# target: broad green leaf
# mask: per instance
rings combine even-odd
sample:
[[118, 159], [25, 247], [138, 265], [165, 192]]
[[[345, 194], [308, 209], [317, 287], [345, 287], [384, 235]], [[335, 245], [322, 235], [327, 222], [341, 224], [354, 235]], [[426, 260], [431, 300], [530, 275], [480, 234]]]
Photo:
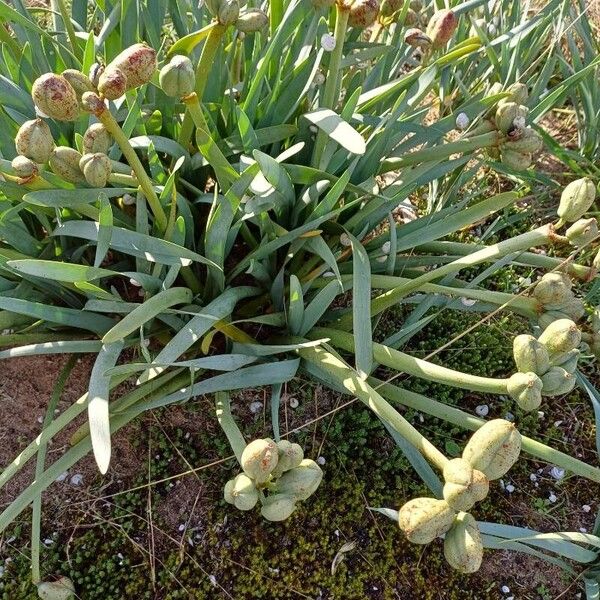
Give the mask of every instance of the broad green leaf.
[[340, 116], [330, 109], [323, 108], [306, 114], [302, 115], [314, 125], [326, 133], [329, 137], [351, 153], [361, 155], [366, 152], [366, 144], [363, 137], [348, 123]]

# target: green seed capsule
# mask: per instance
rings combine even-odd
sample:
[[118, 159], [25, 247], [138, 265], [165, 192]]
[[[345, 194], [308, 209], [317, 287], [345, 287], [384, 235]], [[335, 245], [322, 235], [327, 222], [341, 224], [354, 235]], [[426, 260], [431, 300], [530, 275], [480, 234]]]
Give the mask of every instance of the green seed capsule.
[[577, 367], [578, 360], [581, 353], [579, 349], [573, 349], [573, 350], [560, 354], [554, 355], [552, 358], [551, 365], [561, 367], [571, 374], [575, 374], [574, 373]]
[[452, 509], [457, 511], [468, 510], [477, 502], [481, 501], [487, 496], [489, 489], [489, 481], [483, 473], [475, 469], [465, 460], [461, 458], [456, 458], [449, 461], [444, 468], [443, 473], [445, 483], [443, 489], [443, 495], [444, 499]]
[[86, 75], [75, 69], [68, 69], [62, 72], [62, 76], [69, 82], [75, 91], [80, 104], [82, 95], [86, 92], [91, 91], [95, 91], [94, 85]]
[[489, 480], [498, 479], [508, 472], [519, 457], [521, 446], [521, 436], [514, 424], [503, 419], [495, 419], [487, 422], [471, 436], [461, 456], [466, 460], [476, 469], [484, 473]]
[[507, 99], [520, 105], [526, 105], [528, 98], [528, 89], [526, 85], [522, 83], [517, 82], [509, 86], [506, 91], [511, 94]]
[[510, 377], [508, 381], [507, 388], [508, 393], [517, 403], [522, 410], [527, 411], [535, 410], [541, 405], [543, 383], [539, 376], [532, 372], [517, 372]]
[[82, 155], [77, 151], [69, 147], [63, 146], [59, 146], [54, 149], [49, 160], [49, 165], [52, 171], [57, 175], [61, 177], [65, 180], [72, 183], [83, 183], [85, 178], [79, 166]]
[[446, 501], [423, 497], [411, 500], [403, 505], [399, 511], [399, 526], [409, 541], [418, 544], [427, 544], [448, 531], [452, 524], [455, 514]]
[[228, 481], [227, 482], [224, 487], [224, 500], [230, 504], [234, 504], [235, 498], [233, 493], [235, 486], [235, 478]]
[[587, 219], [580, 219], [578, 220], [566, 230], [565, 234], [571, 245], [577, 248], [584, 246], [595, 240], [599, 234], [598, 224], [596, 218], [591, 218]]
[[277, 465], [278, 459], [278, 447], [272, 439], [267, 438], [265, 439], [258, 439], [249, 443], [244, 450], [241, 457], [241, 464], [242, 468], [247, 475], [258, 483], [262, 483], [266, 482]]
[[536, 153], [542, 148], [543, 144], [542, 138], [535, 130], [530, 127], [525, 127], [522, 131], [519, 139], [508, 141], [503, 145], [503, 149], [523, 153]]
[[496, 111], [495, 120], [498, 130], [505, 134], [507, 134], [515, 128], [515, 121], [526, 118], [528, 114], [528, 109], [514, 102], [504, 100], [499, 103]]
[[426, 34], [431, 39], [433, 48], [441, 48], [446, 45], [453, 35], [458, 25], [458, 20], [454, 12], [448, 9], [444, 9], [434, 13], [426, 28]]
[[457, 515], [451, 528], [446, 535], [444, 541], [444, 555], [450, 566], [462, 573], [468, 574], [478, 571], [481, 565], [483, 557], [483, 545], [481, 535], [476, 521], [473, 516], [464, 512], [462, 512]]
[[570, 279], [566, 274], [558, 272], [552, 272], [544, 275], [536, 285], [533, 291], [533, 297], [541, 303], [544, 307], [555, 308], [562, 305], [573, 298], [572, 287], [572, 283]]
[[363, 29], [372, 25], [376, 20], [379, 13], [380, 4], [378, 0], [354, 0], [350, 8], [348, 22], [349, 26]]
[[243, 13], [242, 13], [235, 23], [235, 26], [240, 32], [250, 34], [263, 30], [268, 24], [269, 18], [265, 12], [259, 9], [248, 9]]
[[32, 87], [32, 97], [35, 104], [42, 113], [53, 119], [63, 121], [73, 121], [79, 116], [79, 106], [76, 92], [68, 81], [63, 76], [52, 73], [46, 73], [35, 80]]
[[538, 340], [546, 346], [551, 357], [555, 354], [563, 353], [579, 347], [581, 340], [581, 333], [576, 324], [571, 319], [559, 319], [550, 324], [542, 333], [539, 337]]
[[530, 335], [524, 334], [515, 337], [513, 341], [513, 355], [518, 370], [522, 373], [532, 372], [538, 375], [545, 373], [550, 367], [550, 362], [548, 352], [545, 346], [534, 337]]
[[517, 171], [522, 171], [527, 169], [532, 163], [532, 156], [528, 153], [516, 152], [506, 148], [506, 144], [502, 146], [501, 153], [501, 162], [508, 167]]
[[37, 589], [38, 597], [42, 600], [71, 600], [75, 595], [75, 587], [72, 581], [68, 578], [64, 576], [53, 582], [43, 582], [37, 585]]
[[242, 473], [234, 478], [233, 483], [228, 490], [228, 494], [233, 500], [234, 506], [240, 510], [245, 511], [251, 510], [257, 504], [259, 496], [258, 492], [252, 479], [243, 473]]
[[219, 23], [226, 26], [231, 25], [235, 23], [239, 16], [240, 8], [238, 0], [221, 0], [217, 16]]
[[12, 160], [11, 165], [17, 175], [24, 179], [28, 179], [38, 174], [38, 168], [35, 162], [25, 156], [19, 155]]
[[272, 476], [276, 478], [281, 476], [283, 473], [300, 465], [304, 458], [303, 448], [298, 444], [290, 442], [286, 440], [282, 440], [277, 443], [278, 455], [278, 460], [276, 468], [272, 472]]
[[594, 184], [591, 179], [585, 177], [572, 182], [565, 187], [562, 193], [557, 213], [562, 220], [568, 222], [574, 222], [581, 218], [593, 205], [596, 195], [596, 189]]
[[170, 62], [161, 69], [159, 76], [160, 85], [163, 91], [167, 96], [180, 98], [191, 94], [194, 90], [196, 81], [194, 68], [192, 62], [188, 57], [181, 55], [177, 55], [172, 58]]
[[556, 396], [568, 393], [574, 388], [576, 381], [574, 375], [570, 373], [563, 368], [558, 366], [553, 366], [547, 373], [542, 376], [543, 388], [543, 394], [546, 396]]
[[320, 467], [315, 461], [309, 459], [305, 459], [301, 461], [300, 465], [285, 472], [277, 482], [277, 491], [283, 494], [291, 496], [299, 500], [306, 500], [316, 491], [323, 477], [323, 473]]
[[266, 520], [276, 522], [285, 520], [291, 516], [296, 507], [296, 502], [294, 497], [283, 494], [276, 494], [274, 495], [270, 495], [264, 502], [261, 509], [261, 514]]
[[80, 159], [79, 166], [83, 173], [88, 184], [93, 187], [102, 188], [106, 187], [110, 175], [112, 170], [112, 165], [108, 155], [101, 153], [87, 153]]
[[84, 153], [102, 153], [107, 154], [112, 144], [112, 138], [102, 123], [95, 123], [88, 128], [84, 134], [83, 139], [83, 147]]
[[39, 118], [32, 120], [26, 121], [18, 130], [15, 140], [16, 149], [19, 154], [24, 156], [39, 164], [44, 164], [48, 161], [55, 146], [51, 131], [46, 122]]

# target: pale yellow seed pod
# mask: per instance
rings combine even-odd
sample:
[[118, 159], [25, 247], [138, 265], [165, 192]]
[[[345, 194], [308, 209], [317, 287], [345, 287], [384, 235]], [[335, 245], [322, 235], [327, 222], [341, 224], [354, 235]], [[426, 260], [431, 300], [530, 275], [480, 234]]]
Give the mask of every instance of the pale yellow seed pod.
[[69, 147], [63, 146], [59, 146], [54, 149], [49, 160], [49, 165], [52, 171], [57, 175], [61, 177], [65, 180], [72, 183], [83, 183], [85, 178], [79, 166], [79, 162], [83, 156], [79, 152]]
[[323, 472], [317, 463], [310, 459], [304, 459], [298, 466], [289, 470], [283, 474], [277, 483], [277, 491], [284, 494], [292, 496], [299, 500], [306, 500], [316, 491], [323, 477]]
[[188, 57], [181, 55], [175, 55], [171, 61], [162, 68], [159, 75], [159, 82], [163, 91], [167, 96], [180, 98], [189, 95], [194, 91], [195, 85], [195, 71], [192, 62]]
[[22, 155], [18, 155], [12, 160], [11, 165], [15, 172], [18, 176], [24, 179], [28, 179], [38, 174], [38, 169], [37, 164], [30, 159]]
[[294, 497], [283, 494], [277, 494], [268, 496], [261, 507], [261, 514], [267, 521], [279, 522], [288, 519], [296, 508], [296, 501]]
[[539, 376], [533, 372], [517, 372], [510, 377], [507, 384], [507, 389], [508, 393], [517, 403], [522, 410], [527, 411], [536, 410], [540, 406], [542, 399], [542, 393], [543, 383]]
[[443, 495], [444, 499], [453, 510], [460, 511], [468, 510], [477, 502], [481, 501], [487, 496], [489, 489], [489, 482], [485, 475], [480, 471], [473, 469], [469, 462], [461, 458], [456, 458], [449, 461], [445, 466], [443, 472], [445, 483], [443, 489]]
[[234, 506], [240, 510], [245, 511], [251, 510], [257, 504], [259, 496], [253, 480], [245, 474], [241, 472], [234, 480], [228, 491], [233, 501]]
[[83, 138], [83, 149], [85, 154], [92, 153], [102, 153], [107, 154], [112, 144], [112, 138], [102, 123], [94, 123], [85, 131]]
[[555, 354], [563, 353], [579, 347], [581, 340], [581, 333], [575, 322], [570, 319], [558, 319], [551, 323], [542, 333], [538, 338], [540, 342], [546, 346], [551, 357]]
[[101, 153], [89, 153], [82, 156], [79, 163], [79, 167], [83, 173], [87, 183], [93, 187], [102, 188], [106, 187], [110, 175], [112, 170], [112, 165], [108, 155]]
[[558, 272], [551, 272], [544, 275], [536, 285], [533, 291], [533, 297], [537, 300], [546, 308], [552, 309], [557, 308], [573, 298], [572, 287], [572, 283], [570, 279], [566, 274]]
[[272, 439], [267, 438], [254, 440], [247, 445], [242, 454], [240, 463], [244, 472], [258, 483], [262, 483], [266, 482], [277, 465], [278, 459], [278, 447]]
[[238, 30], [240, 32], [247, 34], [255, 33], [263, 29], [268, 25], [269, 19], [268, 15], [263, 11], [259, 9], [246, 9], [235, 22], [235, 26]]
[[46, 122], [39, 118], [33, 120], [27, 121], [19, 128], [15, 140], [16, 149], [19, 154], [24, 156], [39, 164], [45, 164], [49, 159], [55, 145], [50, 129]]
[[595, 201], [596, 193], [596, 188], [591, 179], [584, 177], [568, 184], [564, 189], [561, 195], [560, 203], [557, 212], [558, 216], [564, 221], [569, 222], [574, 222], [581, 218], [591, 207]]
[[427, 544], [448, 531], [454, 519], [455, 513], [445, 500], [439, 500], [432, 498], [416, 498], [404, 504], [399, 510], [399, 526], [409, 541], [418, 544]]
[[533, 336], [527, 334], [523, 334], [515, 337], [513, 341], [513, 355], [518, 371], [525, 373], [532, 372], [538, 375], [545, 373], [550, 367], [550, 361], [548, 352], [545, 346]]
[[290, 442], [286, 440], [281, 440], [277, 443], [278, 455], [278, 460], [276, 468], [272, 472], [272, 476], [276, 478], [281, 476], [285, 472], [300, 465], [304, 458], [304, 453], [302, 447], [298, 444]]
[[444, 543], [444, 555], [450, 566], [462, 573], [468, 574], [478, 571], [481, 565], [483, 557], [483, 545], [481, 535], [476, 521], [473, 516], [465, 512], [461, 512], [457, 516], [452, 526], [445, 536]]

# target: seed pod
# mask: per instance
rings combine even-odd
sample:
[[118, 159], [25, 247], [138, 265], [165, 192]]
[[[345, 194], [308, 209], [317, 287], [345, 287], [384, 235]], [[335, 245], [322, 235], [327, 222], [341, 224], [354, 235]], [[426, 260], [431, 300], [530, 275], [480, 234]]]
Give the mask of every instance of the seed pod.
[[522, 373], [532, 372], [538, 375], [545, 373], [550, 367], [549, 355], [546, 347], [531, 335], [523, 334], [515, 337], [513, 341], [513, 355], [518, 370]]
[[579, 347], [581, 340], [581, 333], [576, 324], [571, 319], [559, 319], [550, 324], [542, 333], [538, 338], [540, 342], [544, 344], [547, 348], [551, 358], [555, 354], [563, 353]]
[[88, 75], [91, 82], [95, 89], [97, 88], [99, 83], [99, 79], [103, 72], [105, 68], [103, 64], [97, 62], [92, 64]]
[[267, 438], [265, 439], [257, 439], [249, 443], [244, 450], [241, 457], [241, 465], [244, 472], [258, 483], [265, 483], [269, 478], [271, 473], [276, 467], [278, 460], [278, 451], [277, 446], [272, 439]]
[[466, 512], [462, 512], [457, 515], [451, 528], [446, 535], [444, 541], [444, 555], [450, 566], [462, 573], [468, 574], [478, 571], [481, 565], [483, 557], [483, 545], [478, 525], [474, 517]]
[[527, 103], [528, 97], [528, 89], [526, 85], [520, 82], [516, 82], [508, 87], [506, 91], [511, 94], [507, 99], [518, 104], [523, 105]]
[[579, 349], [573, 349], [573, 350], [560, 354], [555, 355], [552, 357], [551, 366], [558, 366], [563, 368], [569, 373], [573, 374], [576, 370], [579, 357], [581, 353]]
[[85, 131], [83, 138], [83, 147], [84, 153], [102, 153], [107, 154], [112, 143], [112, 138], [102, 123], [94, 123]]
[[17, 155], [11, 162], [11, 166], [19, 177], [26, 179], [32, 178], [34, 176], [38, 174], [38, 168], [35, 162], [25, 156], [21, 155]]
[[515, 121], [523, 120], [527, 117], [529, 112], [527, 108], [514, 102], [503, 100], [498, 104], [496, 112], [495, 119], [496, 125], [499, 131], [505, 134], [507, 134], [515, 129]]
[[522, 410], [527, 411], [531, 411], [536, 409], [540, 406], [542, 398], [542, 381], [538, 375], [532, 372], [517, 372], [510, 377], [507, 384], [507, 389], [508, 393], [517, 403]]
[[431, 40], [433, 48], [440, 48], [446, 45], [453, 35], [458, 25], [458, 20], [454, 12], [448, 9], [444, 9], [435, 12], [429, 22], [426, 29], [426, 33]]
[[546, 396], [556, 396], [568, 393], [574, 388], [576, 381], [574, 376], [563, 368], [559, 366], [553, 366], [547, 373], [542, 376], [543, 388], [543, 394]]
[[39, 118], [32, 120], [26, 121], [18, 130], [15, 140], [15, 144], [17, 152], [26, 157], [39, 164], [43, 164], [48, 161], [54, 147], [54, 141], [49, 127], [46, 122]]
[[194, 90], [196, 81], [194, 68], [191, 61], [188, 57], [181, 55], [176, 55], [161, 70], [159, 76], [160, 85], [163, 91], [167, 96], [180, 98], [191, 94]]
[[109, 65], [104, 71], [99, 78], [98, 89], [99, 93], [109, 100], [115, 100], [124, 95], [126, 91], [130, 88], [127, 77], [122, 70], [114, 66]]
[[409, 541], [418, 544], [427, 544], [448, 531], [452, 524], [455, 513], [450, 507], [445, 500], [440, 500], [422, 497], [411, 500], [403, 505], [399, 511], [399, 526]]
[[102, 188], [106, 187], [110, 175], [112, 170], [112, 165], [108, 155], [101, 153], [87, 153], [80, 159], [79, 166], [83, 173], [88, 184], [93, 187]]
[[54, 149], [49, 160], [49, 165], [52, 171], [57, 175], [61, 177], [65, 180], [72, 183], [83, 183], [85, 178], [79, 166], [79, 162], [82, 156], [77, 150], [64, 146], [59, 146]]
[[234, 24], [238, 18], [239, 14], [240, 8], [238, 0], [221, 0], [219, 6], [217, 17], [220, 24], [228, 26]]
[[397, 13], [401, 9], [403, 4], [403, 0], [383, 0], [380, 5], [379, 16], [385, 19], [388, 19]]
[[278, 455], [278, 460], [277, 465], [272, 472], [272, 476], [275, 478], [280, 477], [283, 473], [300, 465], [304, 458], [303, 448], [298, 444], [290, 442], [286, 440], [282, 440], [277, 443]]
[[538, 317], [538, 323], [539, 327], [543, 330], [550, 326], [553, 323], [559, 320], [566, 318], [564, 313], [557, 310], [552, 310], [545, 312]]
[[409, 28], [405, 33], [404, 38], [404, 42], [409, 45], [413, 47], [427, 47], [431, 45], [431, 40], [424, 32], [417, 28]]
[[68, 69], [62, 72], [62, 76], [69, 82], [75, 91], [79, 103], [81, 102], [81, 98], [84, 93], [90, 91], [95, 91], [94, 85], [86, 75], [75, 69]]
[[259, 495], [254, 483], [251, 478], [243, 473], [241, 473], [234, 478], [233, 483], [228, 490], [229, 494], [233, 499], [234, 506], [240, 510], [247, 511], [252, 509], [258, 501]]
[[503, 146], [503, 149], [524, 153], [536, 153], [542, 148], [543, 144], [542, 138], [535, 130], [530, 127], [526, 127], [521, 131], [521, 135], [518, 140], [506, 142]]
[[528, 168], [532, 163], [532, 156], [528, 153], [516, 152], [506, 148], [506, 143], [501, 150], [501, 162], [508, 167], [517, 171], [522, 171]]
[[71, 600], [75, 594], [75, 587], [72, 581], [68, 578], [64, 576], [53, 582], [42, 582], [38, 584], [37, 589], [38, 597], [42, 600]]
[[452, 509], [457, 511], [468, 510], [477, 502], [481, 501], [487, 496], [489, 489], [489, 482], [485, 475], [480, 471], [473, 469], [469, 462], [461, 458], [456, 458], [449, 461], [443, 469], [443, 474], [445, 482], [443, 489], [443, 495], [444, 499]]
[[376, 21], [379, 11], [380, 5], [378, 0], [354, 0], [350, 7], [348, 22], [349, 26], [363, 29], [369, 27]]
[[562, 305], [573, 297], [571, 288], [572, 284], [571, 280], [566, 274], [559, 272], [551, 272], [544, 275], [536, 285], [533, 291], [533, 297], [541, 303], [544, 307], [554, 308]]
[[277, 483], [277, 491], [286, 495], [291, 496], [299, 500], [306, 500], [316, 491], [323, 477], [323, 473], [320, 467], [315, 461], [308, 459], [303, 459], [299, 466], [295, 467], [283, 474]]
[[35, 104], [41, 112], [53, 119], [63, 121], [73, 121], [79, 116], [79, 106], [76, 93], [72, 86], [63, 76], [52, 73], [46, 73], [35, 80], [32, 87], [32, 97]]
[[562, 193], [557, 213], [561, 220], [568, 222], [574, 222], [581, 218], [590, 208], [593, 204], [596, 196], [596, 188], [591, 179], [585, 177], [572, 182], [565, 187]]
[[296, 507], [296, 502], [294, 497], [283, 494], [276, 494], [268, 497], [266, 499], [263, 503], [261, 510], [261, 514], [266, 520], [276, 522], [286, 520], [294, 511]]
[[99, 97], [95, 92], [86, 92], [82, 97], [82, 108], [86, 111], [95, 114], [99, 114], [105, 110], [106, 106], [104, 100]]
[[557, 310], [565, 317], [575, 322], [582, 318], [585, 313], [585, 306], [583, 302], [580, 298], [573, 297], [561, 307]]
[[249, 34], [257, 32], [265, 28], [269, 22], [269, 18], [265, 12], [259, 9], [249, 9], [242, 13], [235, 23], [235, 26], [240, 32]]
[[599, 233], [597, 220], [593, 217], [588, 219], [580, 219], [578, 220], [566, 230], [565, 234], [571, 245], [577, 248], [584, 246], [591, 242], [598, 237]]
[[224, 500], [230, 504], [234, 504], [235, 498], [233, 493], [235, 486], [235, 478], [227, 481], [224, 487]]
[[484, 473], [489, 480], [497, 479], [503, 476], [517, 460], [521, 450], [521, 435], [512, 423], [503, 419], [495, 419], [487, 422], [471, 436], [461, 456], [466, 460], [476, 469]]
[[105, 72], [114, 68], [120, 69], [125, 76], [127, 81], [127, 90], [132, 89], [148, 83], [152, 78], [157, 68], [156, 55], [156, 51], [149, 46], [143, 43], [138, 43], [129, 47], [116, 56], [106, 68]]

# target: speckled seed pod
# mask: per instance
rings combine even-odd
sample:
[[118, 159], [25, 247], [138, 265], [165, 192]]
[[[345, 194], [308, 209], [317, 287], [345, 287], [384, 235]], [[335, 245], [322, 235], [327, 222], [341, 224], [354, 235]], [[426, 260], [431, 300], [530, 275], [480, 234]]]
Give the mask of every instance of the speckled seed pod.
[[244, 472], [258, 483], [264, 483], [269, 479], [270, 475], [277, 465], [278, 459], [278, 451], [277, 446], [272, 439], [267, 438], [254, 440], [247, 445], [242, 454], [241, 459], [241, 465]]
[[233, 492], [235, 484], [235, 477], [234, 479], [228, 480], [225, 485], [223, 494], [224, 496], [224, 500], [228, 503], [233, 505], [235, 499], [233, 495]]
[[542, 148], [543, 144], [541, 136], [534, 130], [530, 127], [525, 127], [521, 132], [520, 138], [518, 140], [506, 142], [503, 147], [509, 150], [524, 153], [536, 153]]
[[114, 66], [110, 66], [104, 70], [104, 71], [99, 78], [98, 88], [98, 92], [109, 100], [115, 100], [123, 96], [130, 86], [128, 86], [128, 80], [124, 72], [120, 69]]
[[552, 366], [560, 366], [568, 372], [572, 374], [574, 373], [577, 367], [577, 363], [581, 352], [577, 349], [573, 349], [573, 350], [554, 356], [552, 362]]
[[79, 106], [76, 92], [68, 81], [63, 76], [52, 73], [46, 73], [35, 80], [32, 87], [32, 97], [35, 104], [41, 112], [53, 119], [63, 121], [73, 121], [79, 116]]
[[498, 130], [505, 134], [507, 134], [515, 128], [515, 121], [526, 119], [529, 112], [527, 108], [516, 103], [504, 100], [499, 103], [495, 115], [495, 122]]
[[545, 373], [550, 367], [550, 361], [548, 352], [545, 346], [532, 335], [523, 334], [515, 337], [513, 341], [513, 355], [518, 371], [523, 373], [532, 372], [538, 375]]
[[277, 491], [284, 494], [292, 496], [299, 500], [306, 500], [316, 491], [323, 477], [323, 472], [314, 460], [306, 459], [301, 461], [300, 465], [285, 472], [277, 482]]
[[399, 526], [409, 541], [418, 544], [427, 544], [448, 531], [452, 524], [455, 514], [445, 500], [439, 500], [432, 498], [416, 498], [403, 505], [399, 511]]
[[83, 173], [87, 183], [93, 187], [101, 188], [106, 187], [112, 168], [111, 162], [108, 156], [102, 153], [89, 153], [82, 156], [79, 163], [79, 166]]
[[541, 378], [543, 385], [543, 394], [547, 396], [559, 396], [570, 392], [575, 387], [576, 379], [573, 375], [563, 368], [558, 366], [554, 366], [545, 374]]
[[454, 12], [448, 9], [444, 9], [436, 12], [433, 15], [427, 26], [426, 33], [432, 41], [432, 46], [435, 48], [440, 48], [446, 45], [447, 43], [452, 37], [458, 25], [458, 20]]
[[112, 142], [112, 138], [102, 123], [94, 123], [85, 131], [83, 138], [83, 147], [84, 153], [102, 153], [107, 154]]
[[503, 476], [517, 460], [521, 450], [521, 436], [514, 424], [503, 419], [495, 419], [487, 422], [471, 436], [461, 456], [466, 460], [476, 469], [484, 473], [489, 480], [497, 479]]
[[401, 9], [403, 4], [403, 0], [382, 0], [380, 5], [379, 16], [384, 19], [388, 19], [391, 17]]
[[75, 91], [80, 104], [82, 95], [86, 92], [95, 90], [94, 86], [90, 79], [83, 73], [75, 69], [68, 69], [62, 72], [62, 76], [69, 82]]
[[131, 46], [123, 51], [118, 55], [107, 65], [106, 70], [114, 68], [120, 69], [127, 79], [127, 89], [135, 88], [147, 83], [151, 80], [157, 68], [156, 55], [156, 51], [148, 45], [142, 43], [138, 43]]
[[593, 218], [588, 219], [580, 219], [578, 220], [566, 230], [565, 235], [571, 244], [577, 248], [584, 246], [597, 238], [599, 234], [597, 219]]
[[75, 592], [75, 587], [72, 581], [68, 578], [63, 576], [52, 582], [43, 582], [38, 584], [37, 589], [38, 597], [42, 600], [70, 600], [74, 598]]
[[290, 442], [286, 440], [282, 440], [277, 443], [278, 455], [278, 460], [277, 465], [272, 472], [272, 476], [276, 478], [281, 476], [285, 472], [299, 466], [302, 462], [304, 458], [304, 453], [302, 447], [298, 444]]
[[269, 22], [269, 18], [265, 12], [259, 9], [247, 9], [237, 20], [235, 23], [235, 27], [241, 32], [250, 34], [261, 30], [265, 28]]
[[240, 7], [238, 0], [221, 0], [217, 16], [219, 23], [226, 26], [231, 25], [235, 23], [239, 16]]
[[526, 85], [520, 82], [516, 82], [508, 87], [506, 91], [512, 94], [506, 99], [521, 105], [527, 104], [528, 96], [528, 89]]
[[559, 272], [553, 272], [545, 274], [536, 285], [532, 294], [535, 299], [543, 306], [551, 309], [560, 307], [566, 302], [573, 298], [571, 279], [566, 274]]
[[291, 516], [296, 507], [296, 502], [294, 497], [283, 494], [276, 494], [268, 497], [264, 502], [261, 509], [261, 514], [266, 520], [276, 522], [285, 520]]
[[444, 555], [450, 566], [462, 573], [466, 574], [473, 573], [479, 570], [483, 557], [483, 545], [481, 535], [475, 518], [466, 512], [462, 512], [457, 515], [451, 528], [446, 535], [444, 541]]
[[240, 510], [247, 511], [252, 509], [257, 504], [259, 495], [253, 481], [246, 475], [242, 473], [235, 477], [228, 491], [229, 495], [233, 500], [234, 506]]
[[524, 153], [512, 151], [503, 146], [501, 152], [501, 162], [508, 167], [517, 171], [522, 171], [528, 168], [532, 163], [532, 155], [529, 153]]
[[159, 75], [159, 82], [163, 91], [167, 96], [179, 98], [189, 95], [194, 91], [195, 85], [195, 71], [192, 62], [188, 57], [181, 55], [175, 55], [171, 61], [162, 68]]
[[404, 42], [409, 45], [413, 47], [420, 47], [424, 48], [431, 45], [431, 39], [421, 30], [417, 28], [409, 28], [404, 35]]
[[483, 473], [475, 469], [465, 460], [461, 458], [456, 458], [449, 461], [444, 468], [443, 473], [445, 483], [443, 489], [443, 495], [444, 499], [452, 509], [457, 511], [468, 510], [477, 502], [481, 501], [487, 496], [489, 489], [489, 481]]
[[372, 25], [376, 21], [379, 11], [380, 6], [378, 0], [354, 0], [350, 8], [348, 22], [348, 26], [359, 28], [366, 28]]
[[570, 319], [560, 319], [551, 323], [542, 333], [539, 337], [539, 341], [545, 345], [549, 352], [551, 359], [553, 355], [563, 353], [579, 347], [581, 340], [581, 333], [575, 322]]
[[55, 174], [72, 183], [83, 183], [85, 178], [79, 166], [79, 162], [83, 156], [79, 152], [69, 147], [63, 146], [59, 146], [54, 149], [49, 160], [49, 164], [51, 169]]
[[26, 121], [18, 130], [15, 140], [16, 149], [19, 154], [24, 156], [39, 164], [45, 164], [49, 159], [55, 145], [50, 129], [46, 122], [39, 118], [32, 120]]
[[38, 174], [38, 168], [35, 162], [23, 155], [18, 155], [12, 160], [11, 165], [17, 175], [24, 179], [28, 179]]
[[541, 405], [543, 383], [539, 376], [532, 372], [517, 372], [510, 377], [507, 384], [507, 389], [508, 393], [517, 403], [522, 410], [527, 411], [536, 410]]
[[86, 111], [94, 114], [98, 114], [105, 110], [106, 106], [104, 100], [99, 97], [95, 92], [86, 92], [82, 97], [82, 108]]
[[557, 213], [562, 220], [568, 222], [574, 222], [581, 218], [590, 209], [594, 202], [596, 195], [596, 188], [591, 179], [585, 177], [572, 182], [565, 187], [562, 193]]

